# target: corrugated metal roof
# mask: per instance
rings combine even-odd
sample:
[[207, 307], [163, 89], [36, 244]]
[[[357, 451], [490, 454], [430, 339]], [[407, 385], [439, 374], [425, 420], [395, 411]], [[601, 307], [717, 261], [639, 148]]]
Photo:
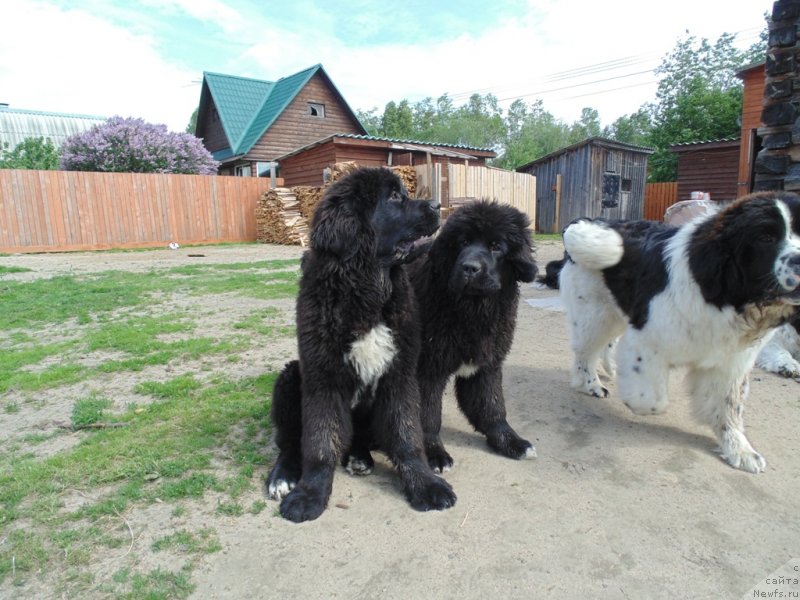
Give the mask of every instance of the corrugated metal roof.
[[50, 138], [56, 147], [60, 147], [68, 137], [87, 130], [94, 126], [105, 122], [107, 118], [96, 116], [50, 112], [11, 108], [0, 105], [0, 145], [8, 143], [8, 148], [12, 149], [27, 138], [34, 137]]
[[730, 137], [708, 140], [685, 142], [671, 145], [669, 148], [670, 150], [693, 146], [698, 146], [714, 144], [725, 144], [733, 142], [740, 142], [740, 136], [733, 136]]
[[578, 148], [585, 145], [594, 144], [614, 149], [623, 150], [648, 154], [653, 154], [655, 149], [617, 141], [602, 137], [594, 136], [555, 151], [516, 168], [516, 172], [522, 170], [551, 159], [564, 153]]
[[[330, 135], [276, 158], [279, 161], [322, 144], [334, 138], [342, 138], [360, 140], [381, 142], [398, 145], [398, 149], [425, 151], [432, 147], [444, 149], [449, 148], [462, 150], [488, 152], [495, 153], [493, 149], [445, 143], [429, 142], [414, 140], [406, 140], [365, 135], [342, 133], [339, 133]], [[439, 154], [459, 158], [474, 159], [474, 156], [456, 151], [450, 152], [443, 150]]]

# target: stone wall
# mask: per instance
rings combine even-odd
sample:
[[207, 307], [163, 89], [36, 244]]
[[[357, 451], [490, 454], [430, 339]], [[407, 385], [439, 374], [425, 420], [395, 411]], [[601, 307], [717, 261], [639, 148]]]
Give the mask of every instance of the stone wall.
[[756, 156], [754, 190], [800, 190], [800, 44], [797, 39], [800, 23], [800, 0], [779, 0], [774, 3], [771, 18], [765, 68], [765, 86], [762, 119], [763, 126], [757, 132], [762, 139], [763, 149]]

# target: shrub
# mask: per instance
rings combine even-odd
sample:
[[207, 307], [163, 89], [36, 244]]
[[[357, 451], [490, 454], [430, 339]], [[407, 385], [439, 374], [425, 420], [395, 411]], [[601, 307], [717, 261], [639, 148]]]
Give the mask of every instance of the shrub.
[[191, 134], [170, 132], [165, 125], [148, 124], [141, 119], [117, 117], [84, 132], [71, 137], [63, 145], [61, 157], [61, 168], [65, 170], [84, 171], [156, 173], [215, 174], [219, 163], [215, 161], [199, 139]]
[[59, 163], [59, 154], [51, 139], [40, 137], [28, 137], [15, 146], [13, 150], [8, 150], [8, 144], [0, 147], [0, 168], [13, 169], [29, 169], [52, 170], [58, 169]]

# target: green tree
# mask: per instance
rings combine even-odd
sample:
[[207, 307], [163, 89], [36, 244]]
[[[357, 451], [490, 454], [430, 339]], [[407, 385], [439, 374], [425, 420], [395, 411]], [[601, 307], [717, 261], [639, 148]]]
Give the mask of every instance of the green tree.
[[651, 115], [654, 109], [653, 105], [644, 105], [637, 111], [629, 115], [624, 115], [615, 120], [611, 125], [604, 127], [602, 135], [604, 137], [618, 141], [641, 146], [647, 146], [651, 143], [650, 138], [650, 133], [652, 129]]
[[574, 123], [570, 128], [569, 143], [576, 143], [591, 137], [595, 137], [601, 135], [601, 129], [599, 112], [592, 108], [583, 108], [580, 119]]
[[36, 137], [28, 137], [15, 146], [13, 150], [8, 150], [8, 144], [5, 144], [5, 148], [0, 148], [0, 168], [15, 169], [54, 170], [59, 169], [59, 153], [50, 138]]
[[381, 128], [382, 116], [378, 114], [378, 108], [374, 107], [367, 111], [357, 109], [356, 114], [357, 118], [367, 131], [368, 134], [374, 136], [381, 136], [382, 134]]
[[184, 132], [194, 135], [196, 134], [198, 114], [199, 112], [199, 107], [194, 109], [186, 128]]
[[404, 99], [398, 104], [391, 100], [385, 107], [381, 123], [382, 135], [390, 138], [405, 139], [413, 138], [414, 131], [413, 122], [413, 113], [407, 100]]
[[688, 35], [679, 41], [655, 72], [661, 76], [657, 93], [657, 101], [652, 112], [652, 128], [649, 135], [649, 144], [658, 150], [649, 160], [651, 181], [669, 181], [677, 178], [677, 156], [669, 150], [670, 145], [739, 136], [740, 131], [739, 118], [741, 114], [742, 82], [736, 76], [736, 72], [753, 58], [756, 51], [754, 47], [745, 51], [738, 50], [733, 44], [735, 36], [725, 33], [713, 44], [704, 38], [699, 40]]
[[502, 168], [513, 169], [569, 145], [571, 126], [560, 120], [544, 109], [542, 100], [538, 100], [528, 105], [518, 99], [509, 107], [505, 121], [507, 126], [507, 134], [501, 155], [493, 163]]

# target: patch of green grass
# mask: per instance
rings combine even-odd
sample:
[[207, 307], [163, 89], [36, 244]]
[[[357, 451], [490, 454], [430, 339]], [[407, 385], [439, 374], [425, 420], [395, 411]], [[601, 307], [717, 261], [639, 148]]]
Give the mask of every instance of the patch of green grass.
[[281, 311], [274, 307], [268, 307], [262, 310], [258, 310], [251, 313], [243, 319], [233, 324], [233, 328], [239, 330], [249, 330], [268, 337], [290, 337], [295, 335], [295, 326], [283, 326], [275, 325], [270, 322], [280, 315]]
[[181, 530], [169, 535], [160, 538], [153, 543], [151, 547], [153, 551], [158, 552], [166, 549], [192, 555], [201, 554], [208, 554], [220, 551], [222, 547], [214, 530], [210, 528], [204, 528], [197, 532], [196, 534], [186, 530]]
[[226, 502], [220, 502], [217, 506], [216, 512], [221, 515], [238, 517], [244, 515], [244, 508], [240, 504], [233, 502], [230, 503]]
[[[128, 411], [116, 419], [126, 423], [126, 427], [100, 430], [69, 451], [40, 460], [30, 456], [8, 458], [0, 475], [0, 523], [7, 522], [29, 513], [20, 506], [25, 499], [37, 495], [56, 494], [67, 488], [80, 489], [117, 483], [122, 485], [98, 504], [81, 509], [76, 515], [83, 517], [122, 512], [131, 501], [142, 499], [175, 499], [200, 496], [205, 490], [218, 485], [216, 478], [206, 471], [216, 450], [225, 445], [234, 427], [254, 423], [256, 432], [268, 427], [269, 403], [265, 401], [271, 391], [274, 375], [238, 381], [222, 381], [205, 388], [188, 376], [182, 376], [165, 383], [154, 382], [137, 386], [138, 393], [149, 393], [161, 399], [140, 412]], [[251, 456], [249, 451], [240, 452], [236, 449], [251, 438], [233, 442], [235, 456]], [[150, 477], [154, 472], [162, 475], [157, 489], [153, 492]]]
[[145, 575], [135, 573], [130, 579], [130, 591], [117, 594], [118, 600], [159, 600], [180, 599], [188, 597], [196, 587], [191, 583], [189, 578], [192, 566], [188, 565], [184, 569], [176, 573], [158, 568]]
[[[153, 301], [154, 296], [180, 291], [195, 295], [202, 294], [235, 292], [248, 297], [268, 299], [291, 297], [297, 293], [299, 274], [298, 270], [272, 270], [296, 267], [298, 260], [226, 265], [202, 265], [139, 273], [112, 271], [82, 276], [64, 276], [27, 282], [0, 282], [0, 295], [4, 307], [0, 314], [0, 330], [29, 327], [37, 323], [62, 323], [73, 318], [80, 323], [89, 323], [94, 317], [124, 308], [137, 307]], [[172, 274], [184, 277], [163, 276]]]
[[252, 514], [256, 515], [260, 514], [267, 506], [266, 502], [262, 500], [255, 500], [248, 511]]
[[41, 570], [49, 560], [49, 554], [45, 547], [44, 540], [40, 534], [25, 530], [15, 530], [8, 533], [5, 537], [4, 543], [0, 547], [0, 582], [10, 575], [14, 578], [14, 582], [17, 586], [24, 582], [26, 576]]
[[73, 407], [71, 418], [71, 423], [74, 430], [101, 422], [107, 415], [107, 410], [112, 406], [112, 402], [108, 399], [91, 396], [90, 397], [78, 400]]
[[534, 242], [539, 241], [552, 241], [559, 242], [563, 241], [561, 233], [537, 233], [539, 232], [533, 234], [533, 238]]
[[25, 272], [29, 272], [32, 270], [27, 268], [21, 267], [11, 267], [0, 265], [0, 274], [19, 273]]

